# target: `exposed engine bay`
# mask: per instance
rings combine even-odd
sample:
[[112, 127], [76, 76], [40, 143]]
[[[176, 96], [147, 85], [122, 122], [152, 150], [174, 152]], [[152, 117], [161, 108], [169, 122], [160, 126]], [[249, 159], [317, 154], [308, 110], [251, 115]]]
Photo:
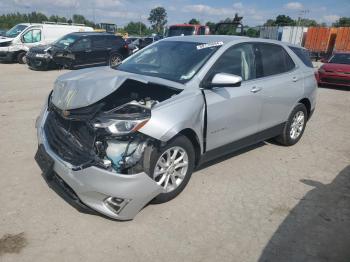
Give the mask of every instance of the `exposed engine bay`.
[[68, 110], [62, 110], [57, 107], [49, 100], [49, 112], [47, 120], [44, 127], [48, 142], [52, 149], [64, 160], [72, 165], [74, 169], [78, 170], [91, 166], [97, 166], [117, 173], [126, 174], [134, 174], [145, 170], [149, 164], [149, 160], [150, 154], [153, 148], [159, 146], [160, 142], [137, 131], [145, 125], [151, 117], [152, 108], [163, 101], [168, 99], [173, 96], [179, 94], [181, 90], [170, 87], [152, 83], [145, 83], [134, 80], [126, 80], [117, 90], [101, 100], [89, 106], [81, 108]]

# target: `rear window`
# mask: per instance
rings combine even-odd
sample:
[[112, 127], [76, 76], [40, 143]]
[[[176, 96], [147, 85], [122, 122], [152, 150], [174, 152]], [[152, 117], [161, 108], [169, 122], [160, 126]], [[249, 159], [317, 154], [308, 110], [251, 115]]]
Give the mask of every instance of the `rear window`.
[[279, 45], [273, 44], [261, 44], [257, 44], [260, 53], [262, 66], [262, 72], [263, 76], [268, 76], [280, 74], [290, 71], [295, 68], [295, 64], [289, 55], [283, 47]]
[[313, 65], [311, 61], [309, 52], [306, 49], [294, 47], [290, 46], [289, 48], [298, 56], [307, 67], [313, 68]]

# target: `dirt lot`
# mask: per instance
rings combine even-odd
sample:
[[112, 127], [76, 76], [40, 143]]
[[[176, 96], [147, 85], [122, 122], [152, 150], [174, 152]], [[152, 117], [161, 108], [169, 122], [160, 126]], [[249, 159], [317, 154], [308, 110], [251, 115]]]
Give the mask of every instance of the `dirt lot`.
[[25, 66], [14, 64], [0, 64], [0, 214], [0, 261], [60, 261], [273, 261], [350, 261], [350, 91], [319, 88], [317, 111], [309, 123], [303, 138], [296, 146], [288, 148], [268, 143], [263, 143], [211, 163], [195, 173], [185, 191], [173, 201], [160, 205], [150, 205], [143, 209], [133, 221], [119, 222], [97, 216], [80, 213], [49, 188], [40, 175], [40, 171], [33, 159], [37, 146], [34, 123], [45, 98], [51, 89], [55, 78], [65, 71], [37, 72], [28, 70]]

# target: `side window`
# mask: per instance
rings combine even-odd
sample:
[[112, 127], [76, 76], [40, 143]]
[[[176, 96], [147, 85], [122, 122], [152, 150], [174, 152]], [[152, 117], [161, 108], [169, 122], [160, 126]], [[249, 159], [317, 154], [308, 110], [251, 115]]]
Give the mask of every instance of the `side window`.
[[41, 30], [39, 29], [34, 29], [27, 32], [23, 35], [23, 43], [33, 43], [40, 42], [41, 40]]
[[262, 44], [257, 44], [259, 51], [261, 59], [261, 70], [262, 76], [269, 76], [284, 73], [292, 70], [295, 66], [294, 62], [286, 51], [283, 47], [276, 44]]
[[88, 38], [84, 38], [82, 39], [81, 39], [74, 43], [73, 47], [73, 51], [83, 51], [91, 48], [91, 40]]
[[92, 45], [94, 49], [99, 49], [106, 48], [107, 40], [106, 42], [106, 37], [102, 36], [95, 36], [94, 38], [93, 36], [93, 41]]
[[255, 56], [254, 45], [250, 43], [243, 44], [239, 44], [232, 47], [223, 53], [219, 59], [215, 63], [211, 70], [211, 77], [218, 73], [227, 73], [237, 75], [242, 77], [243, 81], [254, 79], [256, 78], [256, 67]]
[[311, 61], [309, 51], [303, 48], [293, 47], [294, 46], [289, 46], [289, 47], [302, 61], [307, 67], [313, 68], [313, 65]]

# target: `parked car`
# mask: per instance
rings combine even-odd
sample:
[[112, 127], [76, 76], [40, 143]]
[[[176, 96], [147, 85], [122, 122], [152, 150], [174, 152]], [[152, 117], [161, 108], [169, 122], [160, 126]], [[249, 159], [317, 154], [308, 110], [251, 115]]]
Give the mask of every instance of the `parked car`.
[[26, 55], [26, 61], [29, 68], [35, 70], [46, 70], [55, 69], [59, 68], [59, 66], [53, 59], [52, 52], [55, 48], [51, 45], [42, 45], [30, 48]]
[[324, 64], [319, 68], [318, 73], [318, 84], [321, 85], [347, 86], [350, 87], [350, 52], [340, 52], [335, 54], [328, 60], [323, 60]]
[[90, 66], [109, 65], [113, 66], [118, 64], [129, 55], [129, 50], [123, 38], [109, 33], [87, 32], [82, 33], [74, 33], [66, 35], [54, 43], [53, 44], [51, 49], [49, 50], [54, 62], [61, 66], [73, 69]]
[[36, 24], [22, 23], [24, 24], [19, 24], [7, 31], [4, 38], [0, 38], [0, 62], [17, 62], [22, 64], [26, 63], [26, 54], [29, 49], [34, 46], [41, 45], [49, 44], [55, 41], [61, 37], [67, 34], [72, 32], [85, 31], [93, 31], [93, 28], [74, 24], [70, 25], [66, 24]]
[[117, 66], [86, 69], [68, 73], [59, 77], [36, 123], [38, 133], [39, 147], [35, 158], [49, 184], [56, 185], [73, 201], [88, 209], [92, 209], [112, 218], [123, 220], [131, 219], [150, 201], [161, 203], [171, 200], [183, 191], [190, 179], [194, 168], [205, 162], [241, 148], [273, 137], [283, 145], [290, 146], [299, 141], [315, 108], [317, 84], [310, 61], [301, 48], [276, 41], [241, 37], [212, 35], [208, 36], [191, 36], [166, 38], [136, 53]]
[[168, 30], [167, 35], [167, 37], [181, 36], [190, 35], [207, 35], [211, 32], [210, 31], [209, 27], [204, 25], [184, 24], [177, 24], [175, 25], [171, 25]]

